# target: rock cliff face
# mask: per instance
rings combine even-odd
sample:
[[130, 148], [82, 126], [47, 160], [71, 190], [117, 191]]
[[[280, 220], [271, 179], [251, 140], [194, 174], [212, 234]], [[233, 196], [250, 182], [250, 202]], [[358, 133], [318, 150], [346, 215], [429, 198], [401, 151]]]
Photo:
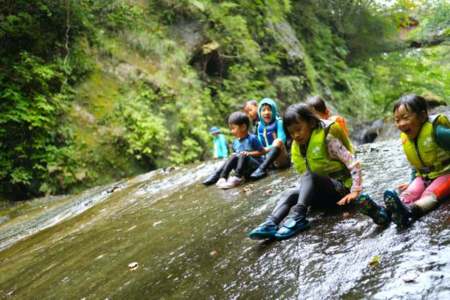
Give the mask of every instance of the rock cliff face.
[[[264, 219], [274, 206], [281, 192], [296, 183], [297, 177], [293, 170], [273, 173], [267, 178], [227, 191], [200, 185], [201, 180], [219, 163], [195, 165], [179, 169], [159, 170], [108, 186], [90, 190], [78, 196], [38, 199], [9, 209], [0, 226], [0, 295], [22, 298], [152, 298], [272, 299], [277, 298], [372, 298], [379, 299], [405, 297], [446, 298], [450, 289], [450, 223], [447, 203], [404, 230], [399, 230], [393, 225], [384, 230], [373, 224], [370, 220], [351, 209], [347, 212], [311, 212], [311, 229], [287, 241], [267, 243], [256, 242], [248, 239], [245, 234]], [[364, 189], [380, 202], [383, 190], [409, 180], [410, 169], [402, 153], [399, 141], [395, 139], [358, 146], [357, 155], [363, 165]]]

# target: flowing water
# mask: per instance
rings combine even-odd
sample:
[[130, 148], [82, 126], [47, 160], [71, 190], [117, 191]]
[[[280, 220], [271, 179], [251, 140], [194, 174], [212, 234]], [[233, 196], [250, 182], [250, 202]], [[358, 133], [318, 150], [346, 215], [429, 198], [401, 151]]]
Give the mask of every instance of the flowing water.
[[[330, 213], [312, 212], [310, 229], [289, 240], [278, 242], [256, 242], [247, 238], [246, 233], [261, 222], [274, 206], [280, 192], [295, 184], [297, 177], [292, 170], [273, 173], [267, 178], [225, 192], [214, 187], [204, 187], [200, 183], [218, 164], [209, 163], [168, 171], [156, 171], [111, 185], [93, 189], [76, 196], [38, 199], [6, 208], [0, 220], [0, 298], [9, 299], [284, 299], [323, 299], [327, 298], [358, 299], [364, 298], [383, 299], [450, 299], [450, 232], [449, 203], [445, 203], [438, 209], [425, 216], [407, 229], [399, 230], [393, 225], [383, 230], [355, 211]], [[397, 141], [386, 141], [359, 147], [358, 156], [364, 167], [364, 188], [379, 202], [383, 190], [409, 179], [410, 171]]]

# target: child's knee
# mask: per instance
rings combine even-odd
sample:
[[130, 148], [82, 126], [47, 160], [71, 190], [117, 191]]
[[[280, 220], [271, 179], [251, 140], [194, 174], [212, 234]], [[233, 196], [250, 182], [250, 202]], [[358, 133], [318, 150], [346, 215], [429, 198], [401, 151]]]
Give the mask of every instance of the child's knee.
[[272, 144], [274, 146], [280, 149], [283, 149], [284, 148], [284, 144], [282, 140], [277, 138], [277, 139], [274, 140]]
[[438, 200], [441, 200], [447, 198], [450, 194], [450, 175], [444, 175], [434, 179], [426, 188], [423, 194], [427, 194], [431, 193], [435, 195]]
[[407, 190], [400, 194], [400, 198], [404, 203], [408, 204], [412, 203], [416, 201], [420, 198], [422, 194], [420, 193], [409, 191]]

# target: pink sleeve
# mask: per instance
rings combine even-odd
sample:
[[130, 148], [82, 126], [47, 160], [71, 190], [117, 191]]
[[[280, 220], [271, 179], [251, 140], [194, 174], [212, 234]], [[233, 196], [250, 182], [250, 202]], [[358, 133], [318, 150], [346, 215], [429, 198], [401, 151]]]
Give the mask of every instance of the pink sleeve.
[[362, 184], [361, 167], [360, 162], [356, 160], [352, 153], [347, 150], [340, 140], [329, 135], [327, 138], [328, 153], [332, 159], [336, 159], [342, 162], [347, 168], [350, 172], [352, 178], [352, 182], [351, 193], [356, 191], [360, 192], [362, 189]]

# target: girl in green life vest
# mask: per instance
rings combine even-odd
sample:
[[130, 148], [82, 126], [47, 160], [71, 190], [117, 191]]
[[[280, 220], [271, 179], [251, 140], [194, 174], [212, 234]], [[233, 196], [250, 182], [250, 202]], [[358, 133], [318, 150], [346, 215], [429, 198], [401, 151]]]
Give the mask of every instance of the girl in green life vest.
[[388, 190], [384, 192], [385, 207], [379, 206], [367, 195], [362, 195], [358, 202], [361, 211], [370, 216], [378, 225], [387, 225], [391, 220], [399, 226], [403, 227], [408, 225], [414, 220], [436, 207], [441, 199], [447, 198], [450, 194], [450, 123], [446, 116], [440, 115], [432, 117], [428, 116], [426, 100], [422, 97], [412, 94], [401, 97], [395, 104], [393, 109], [396, 127], [401, 131], [400, 137], [406, 157], [413, 168], [413, 180], [408, 184], [402, 184], [397, 187], [402, 192], [399, 197], [394, 190]]
[[298, 187], [284, 192], [275, 208], [263, 223], [249, 233], [249, 238], [256, 239], [274, 238], [279, 240], [288, 238], [293, 236], [303, 229], [307, 228], [309, 224], [306, 218], [309, 207], [325, 208], [348, 204], [357, 198], [361, 191], [361, 170], [359, 162], [354, 158], [350, 141], [340, 126], [332, 122], [321, 121], [310, 109], [307, 104], [295, 104], [288, 107], [283, 120], [284, 124], [293, 140], [291, 150], [292, 162], [296, 170], [301, 175]]

